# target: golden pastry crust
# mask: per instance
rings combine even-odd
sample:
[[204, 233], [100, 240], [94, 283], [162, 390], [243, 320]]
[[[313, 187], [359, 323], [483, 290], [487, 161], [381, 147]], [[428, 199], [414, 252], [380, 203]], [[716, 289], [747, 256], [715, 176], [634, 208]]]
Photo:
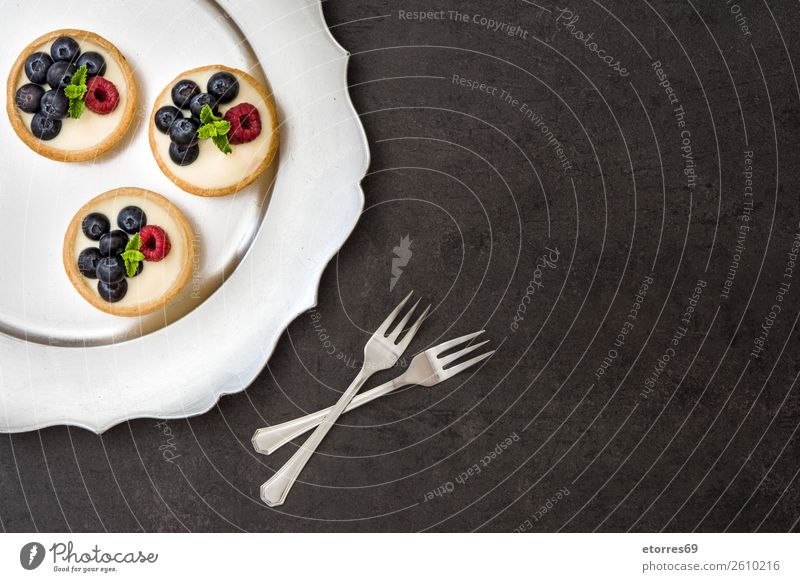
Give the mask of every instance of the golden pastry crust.
[[[188, 70], [174, 78], [158, 96], [150, 116], [149, 125], [149, 140], [152, 153], [160, 169], [172, 182], [185, 191], [198, 196], [215, 197], [230, 195], [241, 190], [249, 185], [259, 177], [271, 164], [277, 151], [279, 143], [279, 133], [277, 109], [273, 98], [257, 80], [244, 71], [222, 65], [211, 65]], [[166, 160], [159, 151], [155, 137], [155, 115], [160, 105], [176, 83], [187, 76], [212, 70], [229, 72], [239, 79], [249, 84], [257, 90], [270, 114], [272, 129], [269, 149], [263, 161], [251, 174], [234, 185], [226, 188], [210, 189], [185, 181], [174, 174], [170, 169]]]
[[[78, 292], [97, 309], [116, 316], [135, 317], [151, 313], [162, 308], [174, 299], [186, 285], [191, 277], [195, 253], [193, 231], [182, 212], [166, 198], [152, 191], [133, 187], [125, 187], [108, 191], [91, 200], [78, 211], [71, 221], [65, 235], [62, 256], [63, 264], [69, 279]], [[181, 235], [185, 241], [185, 253], [182, 258], [180, 271], [173, 285], [159, 298], [143, 304], [128, 306], [122, 306], [104, 301], [89, 280], [81, 274], [77, 267], [75, 257], [75, 240], [80, 231], [83, 217], [91, 213], [97, 204], [118, 196], [136, 196], [165, 209], [176, 221], [182, 230]]]
[[[81, 162], [93, 160], [110, 150], [119, 142], [129, 128], [135, 116], [138, 92], [133, 71], [125, 58], [113, 44], [93, 32], [75, 29], [63, 29], [48, 33], [29, 44], [22, 52], [12, 67], [7, 82], [7, 113], [13, 129], [23, 142], [35, 152], [50, 159], [61, 162]], [[88, 40], [97, 44], [110, 53], [119, 65], [126, 82], [127, 102], [120, 123], [112, 134], [92, 148], [72, 151], [52, 147], [46, 141], [40, 140], [33, 135], [15, 104], [17, 81], [29, 55], [60, 36], [70, 36], [80, 43], [81, 40]]]

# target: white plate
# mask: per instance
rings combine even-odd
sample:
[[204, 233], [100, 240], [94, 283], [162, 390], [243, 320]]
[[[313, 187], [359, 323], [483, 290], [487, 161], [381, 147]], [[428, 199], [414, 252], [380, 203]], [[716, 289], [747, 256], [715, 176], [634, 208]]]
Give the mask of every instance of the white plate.
[[[201, 413], [213, 406], [221, 395], [243, 390], [263, 368], [280, 334], [294, 317], [315, 304], [321, 271], [350, 234], [364, 205], [360, 184], [369, 163], [366, 138], [346, 89], [347, 54], [328, 33], [319, 1], [277, 0], [174, 1], [153, 3], [82, 0], [80, 12], [72, 4], [51, 0], [31, 3], [3, 3], [5, 20], [15, 24], [0, 35], [0, 78], [5, 79], [13, 61], [28, 43], [52, 29], [71, 28], [91, 29], [117, 45], [135, 69], [140, 90], [140, 122], [147, 117], [155, 97], [176, 74], [196, 66], [221, 62], [269, 79], [282, 121], [277, 171], [236, 195], [215, 199], [197, 198], [178, 189], [160, 172], [149, 150], [145, 126], [133, 127], [120, 148], [92, 164], [60, 164], [35, 155], [17, 138], [4, 118], [0, 128], [0, 212], [4, 225], [0, 232], [0, 432], [31, 430], [55, 424], [72, 424], [98, 432], [135, 417], [177, 418]], [[137, 319], [116, 318], [95, 310], [72, 289], [60, 261], [62, 238], [68, 222], [83, 203], [101, 192], [119, 186], [140, 186], [164, 194], [183, 210], [195, 228], [202, 253], [196, 276], [179, 301], [167, 311]]]

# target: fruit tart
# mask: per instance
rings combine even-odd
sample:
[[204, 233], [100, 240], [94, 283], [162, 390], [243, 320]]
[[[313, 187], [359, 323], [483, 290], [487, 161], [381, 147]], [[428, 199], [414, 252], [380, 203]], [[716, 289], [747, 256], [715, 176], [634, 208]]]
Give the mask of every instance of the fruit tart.
[[180, 75], [168, 85], [156, 100], [150, 120], [149, 134], [151, 150], [162, 172], [183, 190], [199, 196], [223, 196], [239, 191], [251, 183], [268, 168], [275, 156], [279, 140], [278, 118], [274, 99], [259, 82], [247, 73], [221, 65], [213, 65], [190, 70]]
[[93, 32], [70, 29], [54, 31], [35, 40], [23, 51], [11, 69], [7, 84], [7, 112], [12, 126], [17, 134], [33, 151], [56, 161], [77, 162], [92, 160], [107, 152], [121, 140], [133, 121], [137, 98], [137, 88], [132, 69], [118, 49], [111, 43]]
[[70, 223], [64, 240], [63, 261], [68, 277], [79, 293], [95, 307], [112, 315], [125, 316], [139, 316], [161, 309], [178, 295], [190, 278], [196, 259], [193, 232], [182, 212], [163, 196], [147, 190], [127, 187], [109, 191], [93, 199], [81, 208]]

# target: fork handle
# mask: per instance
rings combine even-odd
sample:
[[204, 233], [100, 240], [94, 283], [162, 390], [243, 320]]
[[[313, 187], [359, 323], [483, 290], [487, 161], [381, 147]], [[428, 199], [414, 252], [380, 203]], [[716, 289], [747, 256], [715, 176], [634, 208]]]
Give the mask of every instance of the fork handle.
[[268, 505], [273, 507], [283, 504], [289, 492], [305, 466], [331, 428], [365, 382], [374, 372], [362, 368], [357, 376], [338, 401], [321, 421], [315, 430], [305, 443], [295, 453], [270, 479], [261, 486], [260, 493], [261, 499]]
[[[261, 428], [256, 431], [252, 439], [253, 446], [257, 452], [269, 455], [292, 440], [320, 424], [333, 407], [329, 407], [318, 411], [277, 425]], [[345, 410], [347, 412], [380, 398], [407, 384], [401, 376], [357, 396], [352, 400]]]

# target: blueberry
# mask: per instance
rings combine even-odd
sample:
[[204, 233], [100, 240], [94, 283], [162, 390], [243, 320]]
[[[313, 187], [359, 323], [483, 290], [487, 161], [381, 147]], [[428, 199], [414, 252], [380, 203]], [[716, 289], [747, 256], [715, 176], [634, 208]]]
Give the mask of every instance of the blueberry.
[[44, 89], [37, 84], [32, 83], [28, 83], [19, 88], [16, 93], [15, 101], [18, 108], [26, 113], [35, 113], [39, 111], [41, 98], [44, 93]]
[[190, 80], [181, 80], [172, 88], [171, 95], [173, 102], [178, 108], [183, 109], [189, 108], [190, 100], [201, 92], [199, 86], [194, 82]]
[[84, 217], [81, 225], [83, 233], [91, 240], [98, 241], [100, 240], [102, 236], [110, 231], [110, 221], [106, 216], [100, 213], [92, 213]]
[[127, 234], [121, 230], [114, 230], [105, 234], [100, 238], [99, 243], [100, 252], [106, 257], [119, 255], [123, 253], [128, 242], [129, 238]]
[[72, 37], [63, 36], [56, 39], [53, 43], [50, 50], [50, 55], [54, 61], [73, 63], [77, 60], [81, 52], [80, 46]]
[[77, 68], [74, 63], [64, 61], [60, 61], [55, 63], [47, 70], [47, 82], [52, 89], [62, 89], [70, 84], [73, 74], [76, 72]]
[[54, 139], [60, 132], [62, 127], [62, 120], [51, 118], [40, 112], [35, 114], [31, 122], [31, 131], [35, 137], [41, 140], [46, 141]]
[[170, 138], [173, 143], [183, 146], [189, 146], [197, 144], [198, 140], [197, 134], [200, 124], [198, 120], [191, 118], [184, 118], [175, 121], [170, 128]]
[[128, 288], [127, 279], [123, 279], [118, 282], [113, 284], [108, 284], [103, 281], [98, 281], [97, 289], [101, 298], [110, 303], [114, 303], [123, 299], [127, 292]]
[[45, 84], [47, 77], [47, 71], [54, 62], [48, 54], [41, 52], [36, 52], [29, 56], [25, 62], [24, 69], [27, 77], [32, 83], [41, 84]]
[[155, 115], [155, 124], [158, 130], [165, 134], [169, 133], [170, 128], [175, 121], [184, 117], [179, 109], [170, 105], [159, 108]]
[[207, 92], [220, 104], [226, 104], [231, 102], [238, 96], [239, 90], [239, 84], [237, 80], [231, 73], [223, 71], [214, 74], [210, 78], [207, 84]]
[[78, 68], [85, 65], [87, 68], [87, 77], [102, 76], [105, 74], [107, 68], [105, 58], [97, 52], [90, 51], [83, 54], [77, 59], [76, 64]]
[[79, 255], [77, 263], [79, 270], [83, 276], [93, 279], [98, 278], [96, 273], [98, 264], [102, 258], [100, 251], [94, 247], [83, 249]]
[[127, 206], [120, 211], [117, 220], [117, 224], [122, 230], [131, 235], [139, 232], [143, 226], [147, 225], [147, 216], [141, 208], [134, 206]]
[[52, 119], [62, 119], [67, 117], [69, 109], [69, 100], [62, 90], [52, 89], [42, 94], [40, 105], [40, 109], [43, 114]]
[[116, 283], [125, 278], [125, 270], [124, 261], [118, 256], [104, 256], [98, 261], [96, 269], [96, 276], [99, 280], [108, 284]]
[[211, 108], [214, 115], [220, 117], [219, 111], [217, 107], [216, 99], [207, 93], [200, 93], [193, 98], [190, 102], [189, 108], [193, 117], [199, 120], [202, 109], [207, 105]]
[[181, 146], [171, 142], [169, 149], [169, 155], [173, 162], [180, 166], [187, 166], [193, 163], [200, 154], [199, 145]]

